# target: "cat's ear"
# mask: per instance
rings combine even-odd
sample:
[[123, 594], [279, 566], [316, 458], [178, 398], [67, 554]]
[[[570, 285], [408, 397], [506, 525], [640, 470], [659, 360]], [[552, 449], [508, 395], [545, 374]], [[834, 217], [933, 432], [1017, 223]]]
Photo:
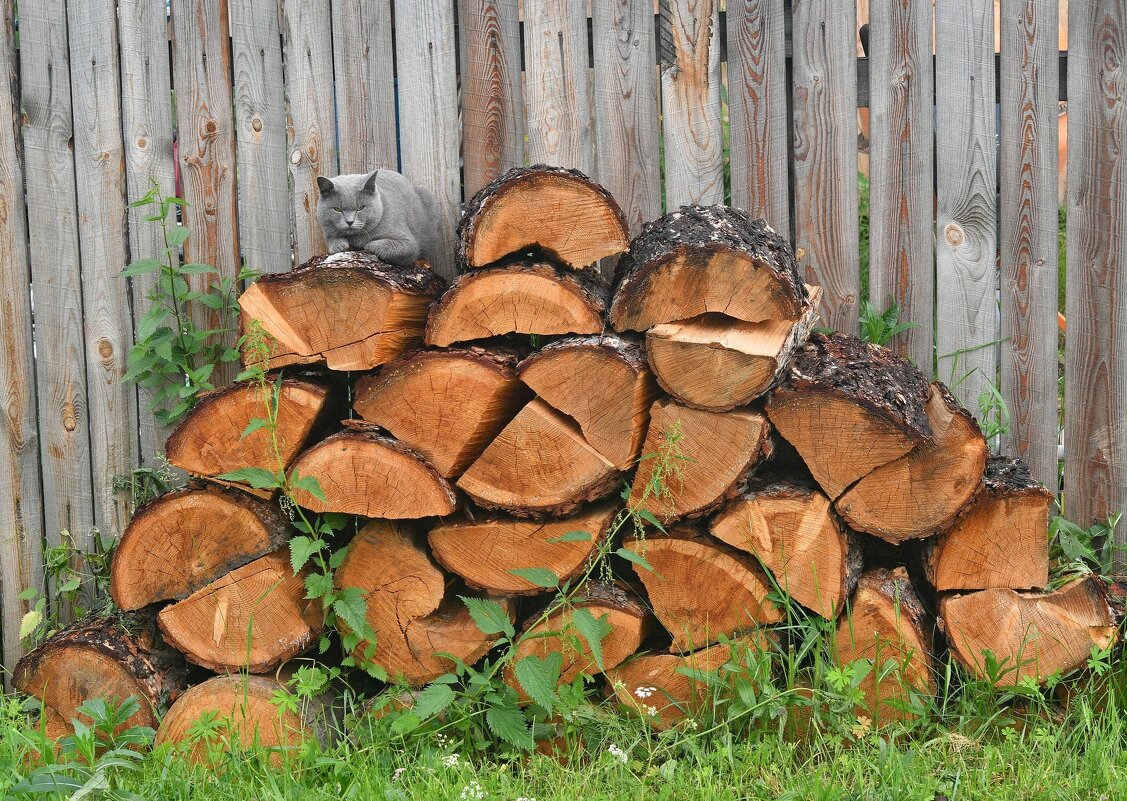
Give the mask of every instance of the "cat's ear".
[[332, 193], [335, 189], [333, 182], [328, 178], [321, 176], [317, 176], [316, 179], [320, 194], [323, 197]]
[[363, 186], [363, 192], [374, 195], [376, 186], [376, 178], [378, 173], [378, 169], [370, 173], [366, 179]]

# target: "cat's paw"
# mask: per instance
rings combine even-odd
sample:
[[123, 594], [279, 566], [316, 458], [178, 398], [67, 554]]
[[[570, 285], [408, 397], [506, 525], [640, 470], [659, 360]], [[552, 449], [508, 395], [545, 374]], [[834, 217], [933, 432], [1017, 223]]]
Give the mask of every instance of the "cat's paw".
[[330, 254], [340, 253], [349, 250], [350, 246], [347, 239], [330, 238], [327, 242], [328, 249]]
[[388, 263], [409, 266], [414, 263], [417, 256], [417, 249], [411, 248], [408, 244], [397, 240], [383, 239], [369, 241], [364, 248], [381, 260]]

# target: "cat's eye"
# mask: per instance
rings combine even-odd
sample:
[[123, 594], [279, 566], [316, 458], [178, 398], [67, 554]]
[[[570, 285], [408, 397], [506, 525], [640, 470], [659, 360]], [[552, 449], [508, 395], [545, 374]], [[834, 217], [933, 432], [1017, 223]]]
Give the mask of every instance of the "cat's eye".
[[343, 213], [343, 208], [341, 207], [337, 207], [336, 206], [335, 211], [339, 213]]

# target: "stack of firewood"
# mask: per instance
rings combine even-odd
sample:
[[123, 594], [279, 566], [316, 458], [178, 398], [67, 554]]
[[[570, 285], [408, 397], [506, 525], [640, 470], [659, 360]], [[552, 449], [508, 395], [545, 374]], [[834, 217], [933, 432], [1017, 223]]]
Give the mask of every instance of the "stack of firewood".
[[[901, 671], [872, 670], [862, 685], [874, 716], [906, 715], [905, 690], [934, 694], [935, 659], [947, 651], [972, 673], [1011, 684], [1076, 668], [1114, 636], [1116, 619], [1104, 584], [1094, 576], [1048, 592], [1047, 518], [1051, 496], [1018, 461], [993, 457], [973, 416], [912, 363], [849, 335], [814, 333], [822, 290], [802, 283], [790, 246], [766, 224], [728, 207], [683, 207], [651, 223], [630, 243], [619, 206], [605, 190], [574, 171], [537, 167], [511, 170], [474, 197], [459, 226], [461, 275], [449, 287], [429, 270], [392, 267], [358, 251], [321, 257], [290, 273], [262, 277], [241, 296], [244, 331], [265, 331], [268, 348], [247, 348], [246, 361], [279, 371], [276, 426], [255, 428], [265, 406], [258, 383], [238, 383], [208, 394], [169, 438], [167, 457], [197, 479], [137, 511], [113, 558], [112, 595], [133, 625], [88, 620], [39, 647], [18, 666], [16, 685], [44, 699], [50, 719], [62, 726], [85, 696], [139, 695], [148, 719], [204, 672], [264, 674], [250, 683], [216, 677], [182, 694], [165, 719], [160, 737], [176, 741], [209, 708], [255, 720], [261, 705], [267, 741], [285, 742], [288, 735], [268, 703], [283, 665], [322, 638], [322, 611], [290, 564], [291, 517], [271, 494], [217, 478], [249, 466], [315, 478], [322, 492], [298, 490], [295, 501], [308, 512], [353, 515], [360, 521], [335, 574], [338, 587], [360, 587], [377, 641], [373, 660], [395, 680], [419, 687], [451, 669], [451, 657], [471, 663], [487, 655], [494, 640], [478, 629], [459, 595], [493, 599], [517, 622], [538, 619], [551, 583], [581, 576], [627, 505], [649, 530], [626, 527], [623, 545], [642, 558], [619, 564], [617, 582], [590, 584], [573, 606], [540, 623], [521, 654], [565, 653], [561, 681], [602, 673], [625, 705], [647, 710], [656, 725], [670, 725], [703, 699], [683, 667], [713, 669], [729, 660], [735, 643], [778, 643], [784, 596], [814, 615], [837, 621], [836, 651], [841, 662], [898, 660]], [[578, 607], [609, 623], [600, 662], [564, 632]], [[613, 293], [598, 263], [617, 256]]]

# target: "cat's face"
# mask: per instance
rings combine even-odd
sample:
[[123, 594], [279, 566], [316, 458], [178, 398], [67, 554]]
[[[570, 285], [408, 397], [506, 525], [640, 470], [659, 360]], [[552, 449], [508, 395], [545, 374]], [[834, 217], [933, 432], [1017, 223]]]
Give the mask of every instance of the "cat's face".
[[362, 231], [368, 226], [378, 221], [382, 215], [382, 204], [375, 186], [376, 171], [369, 174], [346, 175], [330, 178], [318, 176], [317, 180], [320, 193], [318, 211], [322, 224], [345, 236]]

